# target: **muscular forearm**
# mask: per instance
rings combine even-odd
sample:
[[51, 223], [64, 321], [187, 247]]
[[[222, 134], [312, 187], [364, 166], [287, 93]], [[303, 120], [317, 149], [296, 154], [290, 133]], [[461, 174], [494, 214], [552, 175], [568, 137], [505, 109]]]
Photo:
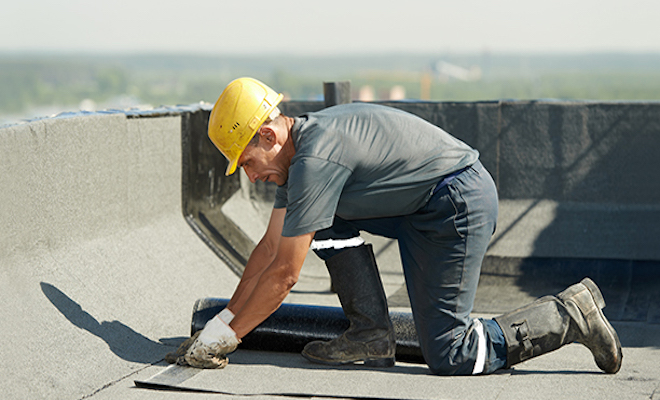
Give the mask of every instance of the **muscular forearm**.
[[240, 311], [232, 321], [231, 326], [234, 330], [238, 338], [241, 338], [251, 331], [278, 309], [288, 294], [295, 283], [298, 275], [295, 271], [297, 268], [293, 267], [279, 266], [274, 263], [262, 274], [254, 286], [250, 296], [245, 302]]
[[235, 314], [239, 313], [245, 303], [252, 293], [256, 284], [264, 271], [273, 261], [276, 256], [281, 234], [282, 227], [286, 209], [273, 209], [266, 232], [253, 251], [249, 258], [240, 281], [227, 307]]
[[255, 248], [251, 254], [239, 283], [227, 307], [236, 315], [243, 307], [253, 291], [265, 269], [271, 264], [275, 257], [275, 251], [262, 241]]
[[230, 325], [240, 339], [262, 322], [280, 306], [297, 280], [314, 233], [312, 232], [300, 236], [281, 239], [276, 256], [272, 263], [264, 270], [243, 306], [232, 321]]

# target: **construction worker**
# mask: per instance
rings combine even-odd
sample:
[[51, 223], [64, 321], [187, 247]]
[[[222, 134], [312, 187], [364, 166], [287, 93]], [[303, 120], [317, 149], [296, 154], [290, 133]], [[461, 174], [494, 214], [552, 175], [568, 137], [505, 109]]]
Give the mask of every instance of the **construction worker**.
[[599, 289], [588, 277], [555, 296], [546, 296], [525, 307], [493, 319], [470, 318], [483, 259], [497, 221], [498, 204], [496, 188], [491, 177], [479, 161], [478, 152], [441, 129], [411, 114], [389, 107], [360, 103], [339, 105], [295, 118], [282, 115], [277, 107], [283, 96], [255, 79], [241, 78], [230, 83], [215, 104], [209, 120], [209, 137], [228, 160], [227, 176], [241, 166], [251, 181], [274, 182], [279, 186], [268, 228], [248, 260], [243, 276], [226, 308], [206, 324], [205, 328], [180, 348], [178, 363], [209, 368], [226, 366], [226, 355], [236, 349], [242, 338], [278, 308], [296, 282], [310, 246], [326, 264], [350, 327], [342, 336], [328, 342], [317, 341], [307, 344], [301, 355], [314, 362], [335, 365], [362, 362], [368, 366], [392, 366], [395, 361], [395, 338], [372, 248], [361, 239], [360, 231], [397, 239], [414, 320], [422, 353], [432, 373], [443, 375], [487, 374], [559, 348], [566, 343], [580, 342], [590, 349], [598, 366], [607, 373], [616, 373], [621, 366], [622, 354], [618, 336], [601, 311], [605, 304]]

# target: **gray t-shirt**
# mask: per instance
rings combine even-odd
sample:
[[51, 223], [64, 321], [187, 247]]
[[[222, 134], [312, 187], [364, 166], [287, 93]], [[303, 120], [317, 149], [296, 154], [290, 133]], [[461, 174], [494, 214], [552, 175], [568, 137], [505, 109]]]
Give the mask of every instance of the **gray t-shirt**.
[[478, 159], [479, 153], [441, 129], [416, 116], [394, 108], [372, 104], [355, 103], [332, 107], [296, 118], [292, 130], [292, 138], [296, 152], [291, 161], [287, 183], [277, 189], [275, 208], [287, 208], [282, 235], [295, 236], [331, 227], [335, 214], [347, 220], [398, 216], [414, 213], [428, 201], [433, 188], [443, 176], [471, 165]]

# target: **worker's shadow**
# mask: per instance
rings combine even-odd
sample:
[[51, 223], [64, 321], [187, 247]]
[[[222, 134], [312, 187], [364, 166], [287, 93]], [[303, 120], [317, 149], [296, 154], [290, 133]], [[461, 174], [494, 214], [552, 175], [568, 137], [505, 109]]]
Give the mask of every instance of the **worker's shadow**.
[[161, 361], [167, 353], [175, 350], [186, 338], [181, 337], [163, 338], [156, 342], [142, 335], [119, 321], [106, 321], [100, 322], [87, 312], [83, 310], [81, 306], [51, 284], [40, 282], [42, 292], [64, 317], [77, 327], [85, 330], [105, 341], [113, 353], [127, 361], [146, 364], [151, 364]]

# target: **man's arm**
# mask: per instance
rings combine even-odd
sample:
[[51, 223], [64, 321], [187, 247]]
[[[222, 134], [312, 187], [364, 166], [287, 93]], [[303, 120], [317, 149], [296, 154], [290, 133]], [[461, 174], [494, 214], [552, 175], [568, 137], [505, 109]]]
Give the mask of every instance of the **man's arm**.
[[221, 368], [227, 364], [225, 355], [235, 350], [243, 337], [261, 323], [279, 307], [297, 281], [302, 266], [315, 232], [295, 237], [282, 237], [280, 233], [285, 211], [274, 209], [266, 234], [251, 256], [242, 279], [232, 299], [234, 309], [226, 308], [236, 314], [233, 318], [223, 318], [223, 311], [208, 321], [203, 329], [196, 333], [197, 337], [190, 343], [184, 343], [177, 353], [185, 354], [177, 359], [177, 363], [202, 368]]
[[294, 237], [281, 237], [275, 258], [261, 274], [248, 299], [232, 321], [230, 325], [239, 339], [243, 337], [276, 311], [297, 281], [304, 261], [315, 232], [311, 232], [306, 234]]
[[272, 262], [275, 258], [279, 246], [286, 208], [277, 209], [273, 208], [266, 232], [251, 254], [246, 265], [240, 281], [227, 307], [233, 314], [237, 314], [242, 308], [249, 297], [263, 272]]

